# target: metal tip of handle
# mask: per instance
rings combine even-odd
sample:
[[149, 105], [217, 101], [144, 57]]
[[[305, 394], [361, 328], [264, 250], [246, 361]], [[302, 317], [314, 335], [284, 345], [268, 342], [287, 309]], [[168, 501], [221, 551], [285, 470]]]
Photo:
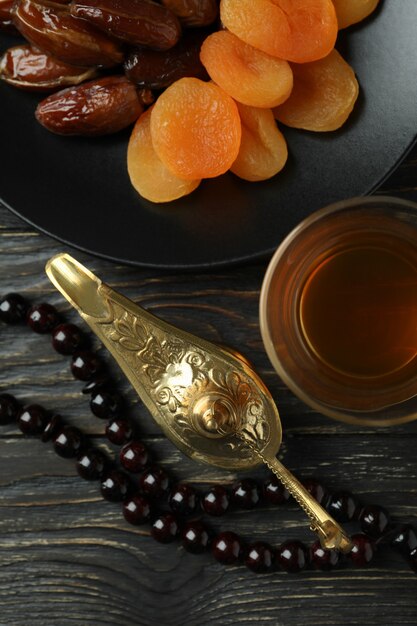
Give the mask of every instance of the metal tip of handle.
[[48, 261], [45, 268], [46, 273], [53, 284], [64, 296], [71, 304], [75, 308], [82, 314], [98, 318], [106, 317], [108, 310], [100, 296], [99, 289], [103, 282], [86, 268], [67, 253], [62, 253], [55, 256]]
[[320, 541], [323, 548], [329, 550], [333, 549], [338, 550], [344, 553], [348, 553], [352, 550], [353, 546], [352, 540], [350, 538], [345, 532], [343, 528], [331, 518], [330, 518], [319, 526], [312, 527], [312, 529], [319, 534]]

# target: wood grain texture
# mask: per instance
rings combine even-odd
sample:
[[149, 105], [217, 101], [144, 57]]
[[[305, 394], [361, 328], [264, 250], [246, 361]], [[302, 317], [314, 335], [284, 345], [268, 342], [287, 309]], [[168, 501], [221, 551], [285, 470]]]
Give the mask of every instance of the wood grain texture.
[[[185, 553], [179, 545], [161, 546], [149, 539], [147, 527], [137, 530], [123, 522], [118, 506], [102, 502], [96, 484], [83, 483], [76, 476], [73, 463], [56, 457], [50, 446], [23, 437], [11, 426], [0, 431], [0, 626], [127, 626], [194, 626], [241, 625], [296, 626], [306, 621], [313, 626], [341, 626], [348, 625], [389, 626], [417, 625], [417, 578], [389, 548], [382, 548], [372, 569], [362, 570], [342, 569], [331, 574], [308, 572], [296, 577], [278, 573], [256, 577], [243, 567], [223, 568], [208, 556], [194, 557]], [[304, 406], [277, 379], [264, 353], [258, 326], [258, 297], [266, 262], [209, 274], [176, 274], [117, 266], [77, 252], [76, 256], [116, 288], [166, 320], [212, 340], [236, 346], [250, 357], [279, 404], [285, 435], [279, 457], [300, 476], [318, 475], [331, 489], [350, 488], [367, 502], [384, 503], [400, 520], [417, 522], [417, 422], [390, 430], [346, 426], [323, 417]], [[0, 390], [15, 393], [21, 400], [45, 404], [94, 437], [97, 444], [113, 456], [116, 450], [103, 439], [103, 422], [90, 416], [87, 400], [69, 373], [68, 360], [54, 353], [46, 337], [36, 336], [24, 328], [0, 327], [1, 362]], [[0, 293], [19, 290], [35, 301], [46, 300], [56, 305], [66, 318], [79, 322], [46, 278], [43, 270], [46, 260], [63, 247], [47, 237], [36, 233], [2, 207], [0, 211]], [[185, 458], [164, 438], [104, 351], [98, 345], [128, 400], [126, 410], [136, 422], [153, 453], [177, 479], [192, 481], [200, 487], [216, 482], [232, 482], [237, 475], [197, 464]], [[293, 503], [280, 507], [233, 513], [212, 523], [214, 528], [234, 529], [248, 539], [264, 539], [275, 544], [289, 537], [311, 540], [303, 515]], [[417, 148], [380, 191], [417, 200]], [[267, 473], [261, 468], [254, 473], [261, 480]]]

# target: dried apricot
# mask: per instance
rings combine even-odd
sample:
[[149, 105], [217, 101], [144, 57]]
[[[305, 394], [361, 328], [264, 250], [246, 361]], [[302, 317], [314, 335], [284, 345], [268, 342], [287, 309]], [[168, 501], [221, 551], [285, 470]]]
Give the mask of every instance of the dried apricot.
[[161, 94], [153, 108], [151, 119], [152, 140], [156, 153], [163, 162], [176, 176], [189, 180], [215, 177], [227, 171], [235, 160], [238, 154], [241, 137], [241, 124], [237, 106], [233, 99], [215, 84], [207, 83], [195, 78], [183, 78], [171, 85]]
[[339, 26], [339, 30], [361, 21], [370, 15], [376, 8], [380, 0], [333, 0], [336, 11]]
[[132, 185], [140, 195], [146, 199], [156, 203], [167, 202], [177, 199], [192, 192], [198, 187], [200, 180], [188, 181], [181, 180], [169, 171], [156, 154], [152, 142], [150, 126], [152, 108], [148, 109], [139, 119], [134, 126], [128, 146], [127, 159], [128, 171]]
[[352, 111], [359, 92], [359, 86], [353, 70], [337, 51], [333, 50], [326, 58], [311, 63], [299, 65], [292, 65], [294, 76], [294, 86], [290, 98], [282, 105], [274, 109], [275, 118], [288, 126], [313, 131], [333, 131], [342, 126]]
[[221, 19], [225, 27], [247, 43], [273, 56], [299, 63], [314, 61], [327, 55], [334, 46], [336, 40], [338, 27], [335, 9], [331, 0], [221, 0], [220, 9]]
[[242, 125], [242, 139], [238, 156], [230, 170], [239, 177], [249, 181], [261, 181], [272, 177], [284, 168], [288, 155], [287, 145], [284, 137], [278, 128], [271, 110], [252, 107], [238, 103], [238, 107]]
[[200, 56], [202, 62], [213, 81], [237, 101], [254, 107], [271, 108], [279, 105], [289, 97], [293, 84], [292, 72], [288, 62], [277, 58], [263, 52], [244, 42], [231, 32], [225, 31], [218, 31], [207, 37], [202, 46]]

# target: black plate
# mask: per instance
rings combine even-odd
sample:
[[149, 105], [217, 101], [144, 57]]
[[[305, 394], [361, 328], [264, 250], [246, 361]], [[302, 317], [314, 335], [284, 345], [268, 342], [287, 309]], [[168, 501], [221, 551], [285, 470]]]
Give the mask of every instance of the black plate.
[[[199, 189], [187, 198], [168, 205], [153, 205], [141, 199], [131, 187], [126, 170], [126, 150], [128, 132], [96, 140], [57, 137], [44, 130], [33, 118], [33, 111], [40, 96], [17, 91], [4, 84], [0, 85], [0, 142], [2, 153], [0, 197], [13, 211], [41, 230], [66, 243], [97, 255], [130, 264], [172, 268], [192, 268], [231, 264], [268, 255], [297, 223], [316, 209], [337, 200], [369, 193], [377, 187], [396, 166], [413, 144], [417, 131], [417, 44], [416, 40], [417, 0], [385, 1], [371, 18], [340, 35], [338, 49], [356, 70], [362, 89], [358, 104], [348, 124], [340, 131], [328, 134], [317, 134], [284, 129], [290, 147], [290, 158], [284, 172], [266, 183], [246, 183], [229, 174], [218, 179], [204, 182]], [[11, 38], [1, 37], [2, 49], [13, 43]]]

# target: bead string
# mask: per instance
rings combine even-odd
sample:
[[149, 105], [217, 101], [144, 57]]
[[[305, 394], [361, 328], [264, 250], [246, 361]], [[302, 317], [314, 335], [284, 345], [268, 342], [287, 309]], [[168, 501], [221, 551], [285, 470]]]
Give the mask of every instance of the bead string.
[[[110, 381], [103, 373], [103, 365], [97, 355], [82, 349], [85, 345], [85, 336], [74, 324], [62, 323], [55, 308], [46, 303], [30, 307], [25, 299], [18, 294], [9, 294], [0, 301], [0, 320], [11, 325], [25, 321], [31, 329], [40, 334], [52, 333], [52, 345], [58, 353], [72, 356], [71, 369], [75, 377], [86, 382], [83, 392], [91, 394], [90, 407], [94, 415], [101, 418], [111, 418], [106, 428], [106, 435], [111, 442], [123, 446], [119, 457], [123, 468], [133, 474], [140, 473], [138, 489], [126, 473], [117, 469], [103, 453], [91, 446], [91, 440], [77, 428], [64, 424], [59, 416], [50, 414], [37, 404], [23, 408], [11, 394], [0, 394], [0, 424], [7, 424], [14, 420], [25, 435], [39, 435], [44, 442], [52, 440], [56, 453], [66, 458], [76, 457], [77, 471], [85, 480], [100, 480], [102, 497], [113, 502], [122, 502], [124, 518], [130, 523], [136, 525], [151, 522], [151, 534], [155, 540], [168, 544], [181, 536], [183, 547], [191, 553], [200, 553], [210, 548], [217, 561], [226, 564], [236, 564], [243, 560], [248, 568], [256, 572], [266, 572], [278, 567], [288, 572], [297, 572], [308, 566], [319, 569], [331, 569], [342, 561], [339, 552], [323, 550], [317, 540], [308, 550], [301, 541], [286, 541], [275, 549], [265, 542], [245, 544], [237, 534], [232, 532], [220, 532], [216, 536], [197, 515], [198, 497], [193, 487], [182, 482], [171, 489], [168, 474], [159, 466], [150, 464], [150, 456], [143, 442], [133, 438], [133, 430], [129, 421], [119, 417], [122, 405], [120, 395], [108, 392]], [[377, 544], [390, 542], [406, 559], [413, 570], [417, 572], [417, 531], [410, 525], [393, 525], [385, 508], [377, 506], [361, 507], [359, 502], [350, 492], [341, 491], [331, 495], [317, 480], [310, 479], [303, 484], [321, 504], [340, 522], [358, 520], [363, 532], [352, 536], [354, 547], [346, 559], [357, 566], [366, 565], [372, 560]], [[225, 486], [215, 485], [202, 495], [200, 503], [203, 513], [218, 516], [224, 514], [231, 503], [242, 508], [254, 508], [262, 499], [257, 481], [247, 478], [233, 486], [231, 496]], [[272, 504], [281, 504], [289, 499], [289, 494], [272, 474], [263, 484], [263, 499]], [[158, 512], [156, 503], [169, 493], [170, 512]]]

